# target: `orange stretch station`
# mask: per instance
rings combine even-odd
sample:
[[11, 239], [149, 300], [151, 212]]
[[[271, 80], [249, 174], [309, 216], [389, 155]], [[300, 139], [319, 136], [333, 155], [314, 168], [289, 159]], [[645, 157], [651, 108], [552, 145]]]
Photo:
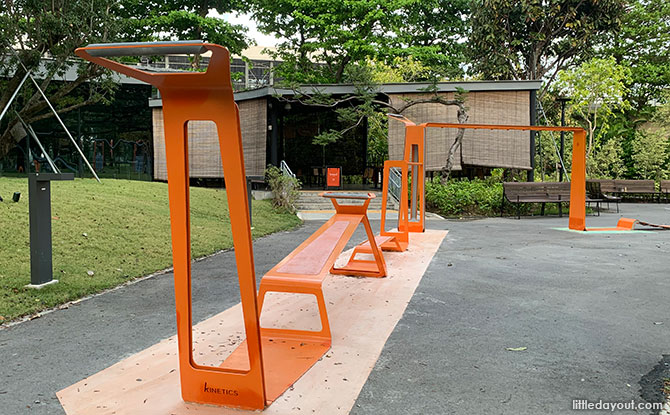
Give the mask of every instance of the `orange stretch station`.
[[[382, 208], [380, 222], [380, 233], [375, 238], [375, 242], [383, 251], [402, 252], [408, 249], [409, 241], [409, 232], [420, 233], [425, 231], [425, 169], [424, 165], [425, 151], [425, 139], [423, 131], [410, 128], [414, 123], [399, 115], [389, 114], [390, 118], [406, 123], [406, 130], [403, 160], [388, 160], [384, 162], [382, 192]], [[388, 196], [391, 185], [399, 192], [399, 202], [397, 222], [396, 230], [386, 230]], [[352, 258], [359, 254], [373, 254], [373, 248], [369, 242], [364, 242], [356, 247], [353, 252]], [[412, 185], [411, 194], [409, 187], [410, 177]]]
[[[324, 197], [330, 198], [337, 213], [309, 238], [263, 277], [257, 295], [239, 115], [231, 86], [229, 52], [223, 47], [198, 41], [129, 43], [91, 45], [75, 50], [78, 56], [112, 70], [156, 86], [160, 90], [163, 104], [173, 257], [181, 394], [185, 401], [261, 410], [276, 399], [324, 355], [331, 345], [331, 333], [321, 286], [327, 273], [374, 277], [386, 277], [386, 264], [372, 232], [366, 213], [372, 195], [324, 193]], [[212, 120], [217, 126], [228, 195], [237, 195], [228, 199], [246, 340], [218, 367], [197, 365], [193, 356], [190, 231], [189, 175], [187, 123], [192, 120]], [[322, 325], [319, 331], [262, 328], [259, 321], [266, 293], [272, 291], [315, 295]], [[200, 54], [208, 51], [212, 53], [207, 72], [151, 73], [124, 65], [108, 58], [123, 56], [182, 54]], [[335, 267], [334, 263], [361, 222], [365, 229], [374, 260], [359, 260], [352, 258], [344, 267]], [[345, 205], [338, 203], [338, 199], [359, 200], [361, 205]]]

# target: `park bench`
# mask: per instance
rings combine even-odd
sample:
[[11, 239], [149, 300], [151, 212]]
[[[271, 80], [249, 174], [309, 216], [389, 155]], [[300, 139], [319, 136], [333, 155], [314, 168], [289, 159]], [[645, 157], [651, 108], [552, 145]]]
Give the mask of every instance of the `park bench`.
[[631, 200], [660, 200], [660, 193], [656, 191], [654, 180], [626, 180], [616, 179], [614, 182], [615, 189], [614, 194], [620, 196], [624, 199]]
[[586, 186], [587, 196], [594, 199], [600, 199], [608, 204], [608, 210], [610, 202], [616, 204], [617, 213], [619, 213], [619, 203], [621, 200], [621, 196], [615, 196], [616, 190], [615, 181], [610, 179], [590, 179], [586, 181]]
[[661, 180], [660, 185], [660, 197], [662, 197], [667, 204], [670, 200], [670, 180]]
[[[503, 215], [505, 200], [516, 205], [517, 218], [520, 218], [520, 205], [524, 203], [541, 203], [541, 215], [544, 215], [545, 207], [545, 203], [557, 203], [559, 211], [559, 217], [562, 217], [562, 203], [566, 202], [570, 202], [570, 182], [503, 182], [503, 197], [501, 205], [501, 218]], [[592, 198], [587, 195], [586, 200], [587, 203], [596, 203], [598, 214], [599, 216], [601, 199]]]

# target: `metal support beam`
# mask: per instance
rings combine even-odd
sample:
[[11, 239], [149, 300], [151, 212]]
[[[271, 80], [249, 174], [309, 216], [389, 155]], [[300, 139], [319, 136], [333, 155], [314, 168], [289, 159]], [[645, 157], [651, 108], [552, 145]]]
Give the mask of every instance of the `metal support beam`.
[[[530, 165], [531, 169], [527, 173], [527, 182], [534, 182], [535, 158], [535, 143], [536, 131], [530, 130]], [[532, 126], [536, 125], [537, 115], [537, 94], [536, 90], [530, 90], [530, 125]]]

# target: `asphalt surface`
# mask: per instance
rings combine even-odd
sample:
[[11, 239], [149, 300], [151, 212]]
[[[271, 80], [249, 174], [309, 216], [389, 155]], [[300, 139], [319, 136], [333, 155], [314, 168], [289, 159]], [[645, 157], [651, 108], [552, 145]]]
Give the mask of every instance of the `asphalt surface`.
[[[404, 315], [388, 341], [351, 414], [569, 414], [573, 399], [616, 401], [658, 402], [661, 378], [670, 376], [670, 231], [621, 234], [584, 234], [551, 229], [567, 226], [567, 218], [493, 218], [470, 221], [429, 220], [428, 228], [451, 231], [430, 265]], [[64, 414], [54, 393], [175, 333], [172, 273], [166, 273], [85, 301], [34, 320], [0, 330], [0, 414]], [[194, 321], [201, 321], [239, 302], [233, 252], [224, 252], [193, 264]], [[322, 221], [308, 221], [300, 228], [259, 239], [254, 246], [257, 275], [262, 275], [317, 229]], [[621, 215], [610, 213], [586, 218], [589, 226], [613, 226], [620, 215], [661, 223], [670, 223], [670, 205], [623, 205]], [[523, 351], [505, 350], [524, 347]]]

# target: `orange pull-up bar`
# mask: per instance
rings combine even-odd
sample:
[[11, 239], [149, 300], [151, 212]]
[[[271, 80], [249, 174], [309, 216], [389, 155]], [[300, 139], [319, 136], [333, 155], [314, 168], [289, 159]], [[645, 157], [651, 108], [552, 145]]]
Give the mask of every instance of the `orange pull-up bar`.
[[[573, 133], [572, 171], [569, 222], [569, 229], [585, 231], [585, 213], [586, 190], [585, 181], [586, 165], [585, 161], [586, 155], [586, 132], [583, 128], [577, 127], [533, 126], [475, 124], [443, 123], [436, 123], [432, 122], [417, 124], [401, 115], [389, 114], [390, 117], [404, 123], [406, 127], [405, 159], [407, 160], [407, 144], [410, 140], [419, 142], [423, 142], [425, 138], [425, 128], [438, 128], [471, 129], [504, 130], [539, 131], [564, 131]], [[423, 197], [421, 205], [423, 209]], [[423, 184], [423, 179], [419, 185]]]

